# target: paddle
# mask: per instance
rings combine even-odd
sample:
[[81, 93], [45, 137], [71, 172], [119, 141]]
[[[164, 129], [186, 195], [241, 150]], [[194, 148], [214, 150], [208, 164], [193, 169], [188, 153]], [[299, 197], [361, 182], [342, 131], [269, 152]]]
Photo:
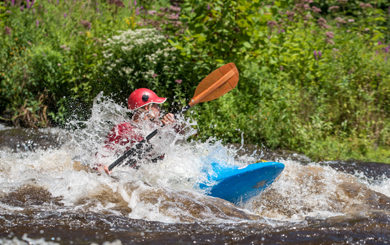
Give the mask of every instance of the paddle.
[[[239, 78], [239, 74], [237, 69], [234, 63], [228, 63], [219, 68], [215, 70], [202, 80], [197, 87], [194, 95], [187, 106], [183, 108], [182, 112], [189, 110], [193, 106], [199, 103], [213, 100], [225, 94], [231, 90], [237, 85]], [[142, 140], [138, 142], [135, 146], [128, 150], [108, 167], [104, 166], [105, 172], [109, 174], [112, 169], [119, 164], [125, 159], [136, 152], [136, 150], [141, 148], [144, 143], [148, 141], [152, 138], [158, 133], [158, 129], [156, 129], [148, 135]]]

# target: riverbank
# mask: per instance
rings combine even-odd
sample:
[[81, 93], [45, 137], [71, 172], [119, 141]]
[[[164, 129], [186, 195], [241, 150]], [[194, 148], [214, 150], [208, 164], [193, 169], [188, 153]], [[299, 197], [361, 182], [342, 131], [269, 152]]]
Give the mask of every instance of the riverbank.
[[[15, 152], [26, 151], [33, 151], [37, 149], [41, 149], [58, 148], [68, 140], [70, 139], [69, 135], [71, 132], [68, 133], [64, 130], [55, 128], [35, 129], [28, 128], [10, 127], [0, 124], [0, 149], [4, 148], [8, 148]], [[229, 146], [238, 149], [237, 154], [242, 155], [249, 155], [256, 152], [260, 160], [276, 161], [279, 159], [289, 159], [305, 163], [316, 161], [303, 154], [288, 150], [278, 149], [280, 150], [272, 150], [252, 144], [246, 144], [242, 146], [238, 144], [226, 144]], [[335, 154], [331, 151], [329, 151], [329, 155], [317, 155], [317, 162], [328, 162], [359, 163], [390, 163], [390, 149], [384, 148], [373, 148], [368, 151], [364, 157], [351, 159], [334, 158]], [[323, 152], [318, 153], [323, 154]]]

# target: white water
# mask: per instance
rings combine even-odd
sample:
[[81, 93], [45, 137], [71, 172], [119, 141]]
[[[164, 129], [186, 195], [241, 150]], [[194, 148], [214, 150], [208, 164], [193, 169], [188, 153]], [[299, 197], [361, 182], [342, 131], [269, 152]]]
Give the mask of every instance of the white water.
[[[61, 244], [61, 240], [58, 236], [57, 238], [53, 237], [52, 237], [51, 241], [47, 241], [43, 238], [35, 239], [31, 238], [26, 234], [24, 234], [20, 239], [16, 237], [12, 239], [10, 239], [0, 238], [0, 244], [5, 245], [31, 245], [29, 244], [38, 245], [57, 245]], [[122, 243], [120, 240], [116, 240], [112, 242], [105, 241], [102, 245], [122, 245]], [[97, 243], [92, 243], [90, 244], [94, 245]]]
[[[58, 130], [59, 134], [66, 135], [70, 138], [61, 148], [14, 153], [7, 149], [0, 149], [0, 197], [30, 186], [41, 188], [48, 191], [53, 198], [58, 198], [64, 206], [53, 206], [49, 201], [40, 208], [47, 209], [90, 211], [123, 215], [132, 218], [173, 223], [197, 221], [219, 223], [246, 221], [253, 219], [276, 222], [280, 221], [303, 222], [307, 217], [324, 218], [353, 213], [363, 209], [367, 210], [371, 205], [366, 196], [374, 191], [390, 197], [390, 180], [385, 178], [372, 184], [365, 177], [346, 174], [317, 164], [304, 165], [299, 162], [287, 159], [278, 159], [285, 164], [285, 169], [275, 183], [262, 194], [254, 198], [244, 205], [237, 207], [225, 201], [207, 196], [197, 187], [197, 183], [206, 178], [202, 168], [207, 167], [211, 160], [242, 166], [260, 159], [260, 153], [237, 157], [237, 149], [224, 146], [219, 141], [211, 140], [207, 142], [187, 141], [188, 137], [196, 132], [191, 128], [196, 123], [186, 121], [182, 118], [177, 119], [187, 128], [187, 133], [183, 135], [173, 134], [170, 127], [161, 128], [164, 137], [155, 137], [152, 141], [156, 151], [165, 152], [164, 160], [154, 163], [144, 163], [138, 171], [126, 166], [116, 167], [110, 177], [88, 169], [96, 162], [95, 153], [102, 150], [105, 137], [113, 125], [126, 120], [128, 110], [99, 95], [95, 102], [91, 118], [87, 122], [72, 121], [69, 125], [77, 128], [72, 130]], [[17, 212], [24, 207], [17, 207], [0, 202], [2, 208], [1, 213]], [[108, 166], [118, 156], [109, 156], [98, 160]], [[144, 136], [153, 130], [149, 127], [145, 127]], [[74, 159], [82, 162], [84, 167], [77, 163]]]

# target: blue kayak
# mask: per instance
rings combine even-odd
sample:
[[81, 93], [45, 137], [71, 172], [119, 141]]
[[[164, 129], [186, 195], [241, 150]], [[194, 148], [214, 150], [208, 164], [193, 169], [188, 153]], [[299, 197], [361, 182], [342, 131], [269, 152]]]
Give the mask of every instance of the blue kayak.
[[243, 203], [247, 201], [251, 198], [261, 193], [266, 188], [273, 183], [273, 182], [280, 174], [284, 168], [284, 164], [276, 162], [261, 162], [248, 165], [244, 167], [222, 165], [214, 162], [215, 163], [211, 163], [211, 169], [205, 170], [208, 180], [204, 183], [199, 184], [199, 188], [206, 190], [206, 193], [211, 196], [221, 198], [236, 204], [239, 203]]

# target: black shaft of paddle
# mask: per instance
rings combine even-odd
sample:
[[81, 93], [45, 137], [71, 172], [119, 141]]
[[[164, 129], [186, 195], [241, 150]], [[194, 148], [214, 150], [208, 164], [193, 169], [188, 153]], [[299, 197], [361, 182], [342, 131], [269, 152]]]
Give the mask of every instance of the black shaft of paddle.
[[[116, 160], [110, 165], [109, 164], [108, 170], [110, 171], [115, 167], [118, 165], [125, 159], [131, 155], [137, 150], [135, 149], [140, 149], [145, 142], [150, 140], [152, 138], [158, 133], [158, 129], [155, 129], [155, 130], [145, 137], [146, 138], [138, 142], [135, 146], [128, 150], [120, 157]], [[191, 107], [188, 105], [182, 109], [182, 113], [183, 113], [190, 109]]]

